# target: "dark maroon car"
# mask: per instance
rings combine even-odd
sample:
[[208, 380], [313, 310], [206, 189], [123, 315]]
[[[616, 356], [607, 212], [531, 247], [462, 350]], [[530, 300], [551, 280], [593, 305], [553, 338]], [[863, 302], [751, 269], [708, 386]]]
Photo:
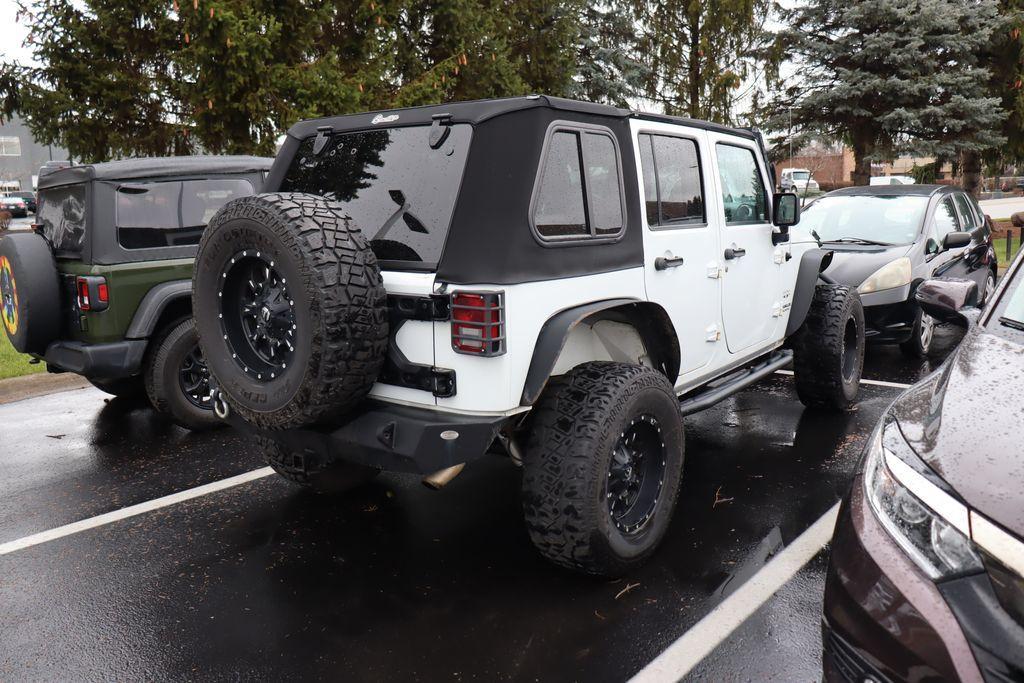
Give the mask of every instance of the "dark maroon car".
[[923, 284], [916, 295], [924, 310], [938, 319], [970, 325], [963, 342], [944, 364], [897, 399], [883, 417], [870, 442], [838, 520], [826, 587], [823, 625], [824, 671], [826, 681], [1024, 681], [1024, 264], [1019, 255], [983, 313], [970, 306], [977, 301], [976, 285], [965, 281], [931, 280]]

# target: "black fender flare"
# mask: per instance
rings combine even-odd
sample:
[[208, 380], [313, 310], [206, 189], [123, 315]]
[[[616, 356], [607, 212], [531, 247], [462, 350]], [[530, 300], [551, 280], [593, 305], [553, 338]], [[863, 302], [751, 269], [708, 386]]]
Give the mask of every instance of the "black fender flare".
[[808, 313], [818, 282], [819, 276], [831, 263], [833, 252], [828, 250], [818, 249], [809, 249], [801, 257], [796, 281], [793, 292], [791, 309], [785, 335], [788, 340], [802, 325]]
[[[634, 298], [616, 298], [597, 301], [565, 309], [554, 314], [543, 324], [537, 339], [521, 397], [521, 405], [529, 406], [534, 404], [542, 392], [572, 330], [583, 321], [599, 313], [627, 307], [633, 308], [653, 305]], [[624, 313], [622, 318], [635, 325], [645, 341], [661, 336], [668, 340], [669, 348], [661, 350], [663, 369], [674, 383], [680, 363], [679, 343], [667, 314], [660, 316], [645, 315], [638, 309]]]
[[183, 298], [191, 298], [192, 288], [192, 280], [173, 280], [156, 285], [149, 290], [140, 302], [125, 335], [126, 339], [142, 339], [150, 337], [155, 331], [155, 327], [164, 311], [171, 302]]

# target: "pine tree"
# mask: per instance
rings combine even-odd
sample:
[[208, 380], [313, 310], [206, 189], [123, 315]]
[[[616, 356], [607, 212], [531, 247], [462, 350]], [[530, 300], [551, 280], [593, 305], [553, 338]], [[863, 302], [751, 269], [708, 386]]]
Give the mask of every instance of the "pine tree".
[[979, 189], [982, 161], [998, 167], [1008, 164], [1018, 164], [1024, 160], [1024, 29], [1024, 0], [999, 0], [999, 22], [980, 58], [981, 64], [990, 68], [989, 93], [1001, 99], [1001, 107], [1008, 114], [1002, 125], [1002, 135], [1007, 139], [1005, 144], [988, 150], [984, 155], [965, 153], [961, 160], [964, 177], [964, 184], [973, 190]]
[[91, 161], [138, 153], [154, 155], [189, 153], [195, 145], [175, 122], [183, 114], [173, 96], [177, 74], [171, 59], [174, 52], [174, 21], [167, 13], [165, 0], [138, 0], [130, 4], [113, 0], [93, 0], [85, 7], [62, 0], [41, 0], [33, 4], [19, 3], [20, 15], [33, 26], [27, 39], [41, 67], [23, 67], [12, 64], [0, 64], [0, 99], [5, 117], [17, 112], [25, 119], [38, 142], [65, 147], [75, 160]]
[[998, 127], [1003, 117], [999, 99], [987, 95], [989, 71], [979, 64], [978, 56], [996, 26], [996, 0], [911, 0], [899, 3], [882, 0], [851, 0], [840, 4], [831, 0], [813, 0], [787, 14], [786, 21], [791, 28], [782, 33], [783, 45], [798, 59], [798, 81], [771, 105], [776, 115], [770, 126], [777, 130], [788, 130], [791, 115], [794, 135], [820, 134], [849, 143], [855, 155], [854, 184], [865, 185], [869, 182], [872, 161], [890, 158], [902, 151], [954, 160], [964, 153], [979, 153], [1002, 142]]
[[745, 83], [758, 80], [774, 82], [781, 56], [773, 47], [772, 34], [763, 26], [779, 10], [775, 0], [718, 0], [711, 2], [696, 0], [635, 0], [635, 18], [639, 26], [638, 53], [649, 61], [651, 69], [646, 81], [645, 96], [660, 105], [669, 113], [722, 122], [732, 122], [737, 104], [744, 94], [740, 87]]
[[569, 96], [577, 99], [610, 104], [621, 107], [629, 107], [629, 100], [641, 96], [645, 84], [652, 72], [637, 53], [637, 36], [630, 7], [618, 0], [603, 5], [589, 4], [581, 8], [575, 64], [575, 76], [568, 89]]

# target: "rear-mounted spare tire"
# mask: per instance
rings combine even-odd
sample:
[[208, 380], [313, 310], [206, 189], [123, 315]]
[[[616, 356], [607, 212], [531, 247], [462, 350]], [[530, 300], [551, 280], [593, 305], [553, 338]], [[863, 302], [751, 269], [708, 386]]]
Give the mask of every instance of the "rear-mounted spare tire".
[[347, 412], [366, 396], [383, 367], [388, 341], [386, 294], [375, 256], [342, 205], [317, 196], [297, 193], [261, 194], [229, 202], [211, 220], [199, 245], [193, 282], [193, 311], [200, 344], [210, 371], [231, 408], [245, 420], [263, 429], [285, 429], [327, 421]]
[[44, 354], [48, 345], [60, 336], [61, 321], [59, 287], [59, 278], [54, 257], [49, 245], [41, 235], [34, 233], [13, 233], [0, 238], [0, 323], [15, 349], [22, 353]]

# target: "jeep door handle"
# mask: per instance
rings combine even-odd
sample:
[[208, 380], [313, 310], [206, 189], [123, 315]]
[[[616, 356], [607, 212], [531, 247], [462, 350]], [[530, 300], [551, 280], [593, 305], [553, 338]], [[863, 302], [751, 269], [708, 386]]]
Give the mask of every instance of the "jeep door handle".
[[724, 254], [724, 259], [729, 260], [742, 257], [746, 254], [746, 250], [743, 248], [734, 246], [734, 247], [725, 249]]
[[680, 266], [684, 264], [684, 258], [672, 256], [670, 257], [658, 257], [655, 259], [654, 266], [656, 270], [661, 271]]

